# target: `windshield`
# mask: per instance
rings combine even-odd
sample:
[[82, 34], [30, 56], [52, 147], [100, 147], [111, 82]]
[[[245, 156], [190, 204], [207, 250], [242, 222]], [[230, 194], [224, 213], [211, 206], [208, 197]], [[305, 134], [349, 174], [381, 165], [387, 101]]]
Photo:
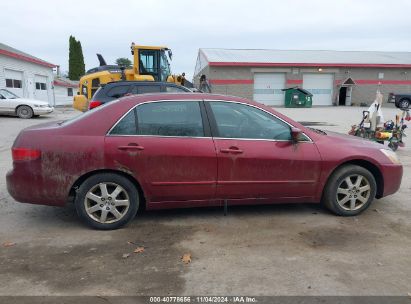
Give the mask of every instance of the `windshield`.
[[167, 81], [168, 76], [171, 75], [170, 69], [170, 65], [168, 61], [168, 60], [165, 49], [161, 51], [160, 63], [161, 77], [160, 81]]
[[14, 99], [19, 98], [18, 96], [11, 92], [7, 90], [3, 89], [1, 90], [0, 91], [0, 95], [4, 96], [3, 97], [3, 98], [8, 99]]

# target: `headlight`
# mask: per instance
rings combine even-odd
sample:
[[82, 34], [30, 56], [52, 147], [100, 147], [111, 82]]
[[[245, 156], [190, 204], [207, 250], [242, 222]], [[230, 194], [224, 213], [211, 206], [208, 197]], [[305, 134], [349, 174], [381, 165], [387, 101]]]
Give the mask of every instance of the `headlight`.
[[384, 149], [380, 149], [380, 150], [392, 163], [396, 164], [400, 164], [400, 161], [397, 156], [395, 152], [391, 150]]

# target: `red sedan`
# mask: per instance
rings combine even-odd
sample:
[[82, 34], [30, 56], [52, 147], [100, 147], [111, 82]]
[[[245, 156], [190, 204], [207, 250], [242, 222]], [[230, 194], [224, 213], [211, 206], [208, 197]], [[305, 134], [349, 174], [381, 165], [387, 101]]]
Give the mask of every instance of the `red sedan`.
[[378, 144], [358, 138], [307, 128], [270, 108], [261, 104], [240, 98], [207, 94], [151, 94], [127, 97], [107, 104], [69, 121], [47, 123], [25, 129], [19, 134], [12, 148], [13, 168], [7, 175], [7, 185], [10, 195], [18, 202], [62, 206], [73, 196], [78, 215], [90, 226], [100, 229], [117, 229], [135, 218], [137, 210], [143, 206], [147, 209], [245, 204], [322, 202], [335, 214], [347, 216], [356, 215], [369, 207], [373, 199], [392, 194], [398, 190], [402, 176], [402, 168], [395, 153]]

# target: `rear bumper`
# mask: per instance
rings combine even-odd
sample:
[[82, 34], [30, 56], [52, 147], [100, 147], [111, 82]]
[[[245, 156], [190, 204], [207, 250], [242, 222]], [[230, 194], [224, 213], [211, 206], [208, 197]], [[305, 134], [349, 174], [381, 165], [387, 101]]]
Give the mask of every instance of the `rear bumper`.
[[[53, 191], [52, 185], [48, 185], [41, 176], [30, 174], [31, 173], [23, 170], [18, 170], [12, 169], [7, 173], [6, 178], [7, 189], [9, 194], [17, 201], [23, 203], [37, 204], [41, 205], [60, 206], [64, 206], [67, 199], [67, 195], [56, 195], [55, 191]], [[47, 187], [52, 188], [52, 189], [48, 189]]]
[[403, 173], [403, 169], [402, 165], [394, 164], [389, 164], [391, 165], [386, 165], [382, 166], [381, 170], [382, 172], [384, 183], [384, 188], [381, 197], [385, 197], [385, 196], [393, 194], [398, 191], [400, 187]]

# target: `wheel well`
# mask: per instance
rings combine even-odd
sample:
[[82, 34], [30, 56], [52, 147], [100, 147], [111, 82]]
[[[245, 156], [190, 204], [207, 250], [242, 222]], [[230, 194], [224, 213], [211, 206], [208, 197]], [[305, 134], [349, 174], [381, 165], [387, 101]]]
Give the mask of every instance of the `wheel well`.
[[126, 178], [132, 182], [136, 187], [139, 194], [139, 197], [142, 209], [145, 209], [146, 201], [142, 188], [136, 179], [131, 175], [121, 171], [108, 169], [100, 169], [102, 170], [97, 170], [89, 172], [79, 177], [74, 183], [70, 189], [69, 196], [69, 201], [73, 202], [74, 200], [76, 195], [76, 191], [85, 180], [91, 176], [98, 174], [105, 173], [112, 173], [120, 175]]
[[26, 107], [32, 108], [30, 109], [34, 112], [32, 107], [28, 105], [24, 104], [21, 104], [17, 106], [15, 110], [15, 113], [17, 116], [17, 112], [19, 108], [23, 106], [28, 106]]
[[377, 185], [376, 198], [381, 198], [383, 195], [384, 186], [384, 182], [382, 174], [378, 167], [369, 161], [359, 159], [357, 160], [351, 160], [347, 162], [341, 164], [333, 170], [333, 171], [330, 175], [330, 176], [337, 170], [342, 167], [346, 165], [356, 165], [364, 168], [371, 172], [371, 173], [374, 177]]

